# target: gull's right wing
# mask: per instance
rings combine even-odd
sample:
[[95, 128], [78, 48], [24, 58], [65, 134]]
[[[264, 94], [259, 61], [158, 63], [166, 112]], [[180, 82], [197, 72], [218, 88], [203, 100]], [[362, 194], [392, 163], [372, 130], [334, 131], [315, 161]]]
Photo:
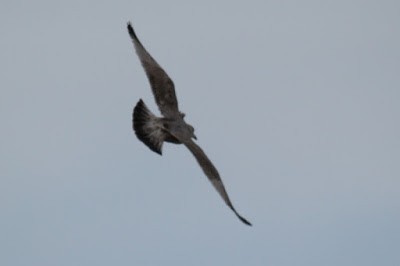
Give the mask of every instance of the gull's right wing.
[[232, 204], [226, 191], [223, 183], [217, 170], [201, 148], [194, 142], [191, 139], [184, 142], [184, 143], [194, 156], [205, 174], [211, 182], [217, 191], [229, 207], [241, 221], [247, 225], [251, 226], [251, 223], [244, 218], [237, 212]]

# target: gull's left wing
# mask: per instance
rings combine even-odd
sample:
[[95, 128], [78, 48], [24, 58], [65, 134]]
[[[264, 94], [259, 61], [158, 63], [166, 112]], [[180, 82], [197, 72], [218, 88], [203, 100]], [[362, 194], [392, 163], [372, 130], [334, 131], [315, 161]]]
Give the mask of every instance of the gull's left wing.
[[141, 43], [138, 38], [133, 28], [129, 22], [127, 26], [128, 31], [133, 43], [137, 54], [139, 58], [147, 76], [150, 83], [155, 100], [159, 108], [161, 113], [167, 118], [171, 118], [179, 116], [178, 104], [173, 82], [167, 74], [161, 67], [152, 57], [147, 51]]

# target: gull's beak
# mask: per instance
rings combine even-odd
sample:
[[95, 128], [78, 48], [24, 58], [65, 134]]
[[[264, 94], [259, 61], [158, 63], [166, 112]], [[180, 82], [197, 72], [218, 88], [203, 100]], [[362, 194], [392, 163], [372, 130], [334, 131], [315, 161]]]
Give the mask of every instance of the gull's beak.
[[193, 137], [196, 141], [197, 139], [196, 135], [194, 135], [193, 133]]

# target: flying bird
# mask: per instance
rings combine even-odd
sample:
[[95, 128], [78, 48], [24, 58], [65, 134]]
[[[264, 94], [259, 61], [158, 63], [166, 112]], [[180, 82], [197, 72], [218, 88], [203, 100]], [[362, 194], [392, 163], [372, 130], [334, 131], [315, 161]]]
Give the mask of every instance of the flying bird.
[[164, 142], [168, 142], [178, 144], [184, 144], [194, 156], [205, 174], [224, 201], [240, 220], [247, 225], [251, 226], [251, 223], [241, 216], [235, 209], [226, 191], [217, 169], [199, 146], [193, 140], [197, 140], [192, 126], [186, 123], [184, 119], [185, 114], [180, 112], [173, 82], [163, 69], [153, 58], [147, 51], [138, 38], [130, 22], [127, 25], [128, 32], [131, 38], [137, 54], [143, 67], [151, 86], [152, 91], [157, 105], [163, 117], [158, 117], [153, 114], [140, 98], [133, 111], [133, 128], [138, 139], [154, 152], [162, 155], [162, 146]]

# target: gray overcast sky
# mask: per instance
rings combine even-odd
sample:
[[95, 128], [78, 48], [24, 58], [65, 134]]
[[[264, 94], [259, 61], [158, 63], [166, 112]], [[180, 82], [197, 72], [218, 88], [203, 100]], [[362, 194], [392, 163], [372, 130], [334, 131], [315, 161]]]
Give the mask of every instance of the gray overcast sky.
[[[0, 265], [265, 265], [350, 265], [400, 265], [400, 124], [400, 1], [394, 1], [135, 1], [3, 1], [0, 5]], [[136, 139], [131, 128], [131, 110], [140, 97], [158, 114], [146, 77], [126, 31], [127, 20], [132, 22], [142, 42], [174, 80], [181, 109], [187, 114], [186, 120], [195, 127], [199, 143], [219, 169], [228, 191], [239, 212], [254, 224], [251, 229], [240, 223], [218, 196], [188, 151], [182, 146], [166, 144], [161, 158]]]

